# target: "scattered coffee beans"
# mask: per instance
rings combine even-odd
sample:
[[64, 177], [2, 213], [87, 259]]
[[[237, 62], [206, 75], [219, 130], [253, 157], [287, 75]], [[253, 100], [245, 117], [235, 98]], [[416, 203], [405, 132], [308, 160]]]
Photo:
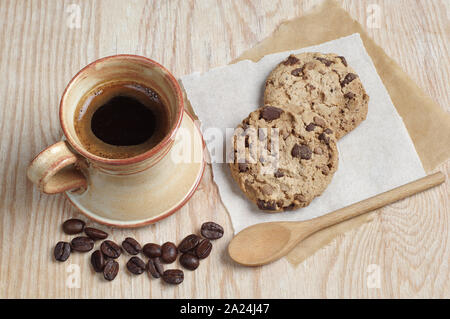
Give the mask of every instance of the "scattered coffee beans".
[[198, 258], [203, 259], [209, 256], [210, 253], [212, 249], [212, 245], [210, 241], [207, 239], [203, 239], [197, 246], [195, 250], [195, 253]]
[[91, 256], [91, 263], [96, 273], [97, 272], [102, 272], [104, 268], [105, 264], [105, 259], [103, 255], [100, 250], [97, 250], [93, 252]]
[[181, 265], [185, 268], [189, 270], [195, 270], [199, 265], [199, 260], [197, 256], [190, 252], [182, 254], [179, 260]]
[[150, 275], [155, 278], [159, 278], [163, 275], [164, 271], [163, 266], [161, 262], [159, 257], [155, 257], [157, 258], [150, 258], [147, 265], [147, 270], [149, 274]]
[[142, 250], [144, 254], [145, 255], [150, 258], [160, 257], [162, 253], [161, 246], [153, 243], [149, 243], [145, 245], [144, 246]]
[[222, 237], [224, 233], [223, 227], [213, 222], [207, 222], [201, 225], [201, 233], [205, 238], [215, 240], [213, 239], [218, 239]]
[[138, 257], [134, 257], [136, 256], [130, 258], [126, 265], [128, 270], [133, 274], [137, 275], [141, 274], [145, 271], [146, 267], [146, 266], [143, 260]]
[[106, 256], [114, 259], [118, 258], [121, 254], [121, 248], [114, 242], [110, 240], [106, 240], [104, 241], [103, 241], [100, 247], [101, 252]]
[[84, 230], [85, 234], [89, 237], [94, 240], [102, 240], [107, 238], [108, 236], [109, 235], [105, 232], [101, 230], [94, 228], [90, 227], [86, 227]]
[[131, 255], [137, 255], [142, 249], [140, 244], [134, 239], [130, 237], [127, 237], [122, 243], [122, 248], [126, 251]]
[[82, 252], [86, 252], [92, 250], [94, 246], [94, 242], [91, 238], [82, 236], [78, 237], [76, 237], [72, 239], [71, 244], [72, 249], [75, 251]]
[[184, 274], [182, 270], [176, 269], [171, 269], [164, 271], [162, 278], [166, 283], [171, 284], [180, 284], [184, 279]]
[[118, 273], [119, 269], [119, 264], [113, 259], [111, 259], [107, 261], [104, 267], [103, 272], [104, 278], [109, 281], [110, 281], [114, 280]]
[[171, 242], [165, 242], [161, 247], [161, 258], [164, 263], [168, 263], [168, 264], [172, 263], [176, 260], [178, 252], [175, 244]]
[[62, 242], [58, 242], [54, 250], [54, 256], [57, 261], [59, 261], [63, 262], [67, 260], [70, 255], [71, 251], [71, 247], [69, 243], [60, 241]]
[[191, 234], [184, 238], [180, 244], [179, 243], [178, 250], [183, 253], [186, 252], [187, 252], [193, 249], [197, 246], [201, 239], [200, 237], [194, 234]]
[[213, 222], [207, 222], [201, 225], [201, 233], [204, 238], [194, 234], [189, 235], [183, 239], [177, 247], [173, 242], [166, 242], [161, 246], [155, 243], [148, 243], [142, 247], [135, 239], [128, 237], [122, 242], [122, 248], [114, 242], [110, 240], [105, 240], [109, 234], [97, 228], [89, 227], [85, 227], [85, 222], [78, 219], [69, 219], [64, 222], [62, 226], [63, 230], [66, 234], [78, 234], [84, 231], [87, 236], [81, 236], [73, 238], [70, 244], [67, 242], [58, 242], [54, 249], [54, 256], [57, 261], [66, 261], [70, 255], [72, 251], [86, 252], [92, 250], [95, 244], [94, 240], [104, 240], [100, 245], [100, 249], [94, 251], [91, 255], [90, 261], [95, 272], [102, 272], [105, 279], [109, 281], [114, 280], [119, 271], [119, 264], [115, 259], [119, 257], [123, 249], [131, 255], [136, 255], [141, 252], [149, 258], [147, 265], [141, 258], [135, 256], [131, 257], [126, 264], [128, 271], [137, 276], [147, 270], [149, 276], [156, 278], [162, 278], [167, 284], [180, 284], [184, 279], [184, 272], [179, 269], [170, 269], [165, 271], [162, 262], [169, 264], [174, 262], [177, 258], [178, 252], [182, 253], [179, 261], [182, 266], [189, 270], [194, 270], [198, 268], [200, 261], [210, 255], [212, 248], [212, 244], [210, 240], [221, 238], [224, 232], [223, 228], [219, 225]]
[[64, 222], [62, 226], [64, 233], [71, 235], [76, 234], [78, 234], [82, 232], [85, 226], [85, 222], [79, 219], [69, 219]]

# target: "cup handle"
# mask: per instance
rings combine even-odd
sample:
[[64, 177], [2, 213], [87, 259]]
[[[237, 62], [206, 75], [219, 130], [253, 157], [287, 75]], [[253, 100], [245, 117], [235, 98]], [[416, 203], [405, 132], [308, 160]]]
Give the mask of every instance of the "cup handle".
[[87, 180], [81, 171], [74, 167], [69, 167], [70, 165], [75, 164], [78, 160], [77, 156], [70, 149], [65, 141], [60, 141], [46, 148], [33, 159], [28, 168], [27, 173], [28, 178], [36, 185], [41, 192], [48, 194], [54, 194], [64, 192], [70, 190], [85, 190], [87, 186]]

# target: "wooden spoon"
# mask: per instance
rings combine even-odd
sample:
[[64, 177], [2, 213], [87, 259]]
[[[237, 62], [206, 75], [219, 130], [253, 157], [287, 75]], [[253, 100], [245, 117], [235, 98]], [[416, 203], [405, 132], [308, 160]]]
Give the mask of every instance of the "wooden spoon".
[[231, 241], [228, 247], [229, 254], [233, 260], [240, 264], [247, 266], [257, 266], [267, 264], [276, 260], [284, 256], [288, 253], [300, 242], [315, 232], [352, 218], [369, 212], [435, 186], [439, 185], [445, 181], [445, 175], [439, 172], [420, 179], [340, 209], [325, 215], [310, 220], [297, 222], [270, 222], [253, 225], [239, 232]]

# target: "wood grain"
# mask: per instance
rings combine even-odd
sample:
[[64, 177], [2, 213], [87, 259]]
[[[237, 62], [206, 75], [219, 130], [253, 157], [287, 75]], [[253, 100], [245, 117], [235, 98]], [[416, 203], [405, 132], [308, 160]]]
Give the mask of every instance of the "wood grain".
[[[110, 0], [88, 1], [46, 1], [2, 0], [0, 4], [0, 72], [2, 76], [0, 88], [1, 103], [0, 112], [0, 169], [2, 180], [0, 184], [0, 297], [13, 298], [203, 298], [236, 298], [365, 297], [374, 298], [387, 297], [450, 298], [450, 272], [449, 161], [438, 168], [447, 174], [446, 184], [384, 208], [374, 221], [336, 240], [295, 268], [283, 259], [262, 268], [245, 268], [232, 263], [226, 253], [226, 247], [232, 236], [232, 228], [227, 214], [219, 199], [209, 167], [199, 189], [187, 205], [177, 213], [155, 225], [135, 230], [107, 229], [114, 240], [120, 241], [129, 235], [142, 242], [180, 241], [185, 235], [197, 231], [203, 221], [213, 220], [225, 226], [226, 235], [214, 244], [212, 255], [194, 272], [186, 272], [183, 285], [172, 287], [143, 276], [133, 277], [124, 270], [126, 258], [120, 259], [121, 273], [114, 282], [106, 282], [91, 270], [88, 255], [74, 253], [66, 264], [56, 263], [51, 256], [56, 241], [69, 239], [60, 229], [61, 222], [72, 216], [84, 218], [73, 209], [63, 196], [41, 195], [26, 178], [26, 169], [32, 157], [42, 149], [58, 140], [61, 135], [57, 110], [60, 97], [66, 84], [79, 69], [97, 58], [118, 53], [127, 53], [143, 55], [161, 62], [177, 76], [224, 65], [269, 35], [280, 22], [301, 15], [319, 1], [240, 1], [203, 0], [199, 1], [128, 1]], [[365, 27], [370, 16], [369, 4], [377, 4], [382, 12], [380, 27], [367, 27], [368, 33], [442, 107], [450, 111], [448, 84], [450, 79], [449, 54], [449, 6], [445, 0], [422, 1], [406, 0], [344, 0], [341, 5]], [[80, 288], [71, 288], [67, 283], [73, 273], [70, 264], [80, 268]], [[78, 5], [81, 15], [79, 28], [71, 27], [73, 4]], [[379, 270], [380, 288], [369, 288], [368, 281]]]

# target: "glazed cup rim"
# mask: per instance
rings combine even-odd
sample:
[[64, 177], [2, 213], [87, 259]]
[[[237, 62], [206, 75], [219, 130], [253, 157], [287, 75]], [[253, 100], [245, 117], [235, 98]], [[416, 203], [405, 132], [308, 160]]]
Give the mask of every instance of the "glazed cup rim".
[[[181, 124], [184, 111], [184, 104], [182, 92], [178, 82], [175, 78], [164, 66], [153, 60], [139, 55], [123, 54], [118, 54], [105, 57], [96, 60], [87, 65], [77, 72], [67, 85], [60, 100], [59, 111], [60, 122], [63, 132], [69, 143], [75, 150], [83, 156], [93, 161], [105, 164], [114, 165], [126, 165], [138, 163], [150, 158], [159, 152], [173, 140]], [[111, 159], [98, 156], [89, 152], [75, 142], [69, 133], [63, 119], [63, 108], [65, 97], [75, 80], [87, 70], [95, 67], [97, 63], [112, 59], [117, 59], [119, 58], [132, 59], [151, 64], [153, 66], [161, 69], [171, 85], [175, 93], [178, 107], [177, 108], [176, 118], [171, 127], [169, 132], [165, 136], [159, 143], [145, 152], [132, 157], [120, 159]]]

